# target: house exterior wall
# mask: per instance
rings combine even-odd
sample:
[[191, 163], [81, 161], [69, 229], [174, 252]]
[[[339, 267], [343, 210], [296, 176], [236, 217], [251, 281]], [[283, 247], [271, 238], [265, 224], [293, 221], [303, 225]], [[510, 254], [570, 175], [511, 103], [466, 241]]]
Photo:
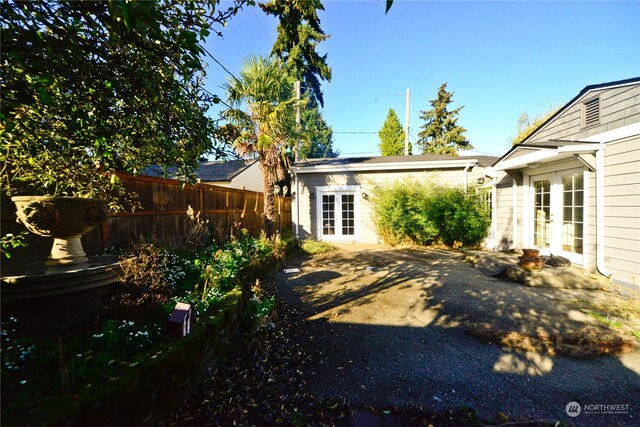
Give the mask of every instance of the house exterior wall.
[[605, 175], [604, 179], [605, 219], [604, 223], [605, 227], [604, 258], [605, 266], [613, 275], [614, 279], [626, 284], [640, 286], [640, 136], [607, 143], [605, 150]]
[[496, 202], [493, 207], [496, 213], [496, 219], [495, 230], [496, 234], [495, 243], [495, 249], [501, 251], [505, 251], [519, 247], [518, 242], [522, 242], [517, 238], [517, 228], [514, 235], [514, 222], [517, 223], [521, 217], [520, 213], [522, 208], [518, 206], [518, 187], [514, 185], [514, 180], [507, 174], [503, 172], [496, 177]]
[[259, 166], [259, 162], [256, 162], [232, 178], [231, 182], [226, 181], [218, 182], [206, 182], [209, 184], [238, 189], [244, 189], [249, 191], [264, 192], [264, 186], [262, 174]]
[[[616, 282], [636, 287], [640, 286], [640, 136], [606, 142], [604, 153], [604, 268], [612, 274]], [[598, 135], [640, 122], [640, 85], [632, 85], [604, 89], [587, 93], [579, 99], [559, 117], [549, 123], [533, 136], [532, 141], [555, 139], [568, 139], [583, 140], [591, 137], [597, 141]], [[596, 185], [595, 174], [591, 172], [589, 182], [589, 220], [588, 237], [590, 242], [589, 255], [586, 261], [588, 270], [595, 270], [597, 265], [596, 252]], [[584, 127], [582, 107], [584, 102], [597, 97], [600, 99], [600, 123], [589, 127]]]
[[[631, 124], [640, 122], [640, 85], [633, 85], [588, 92], [578, 100], [566, 111], [533, 134], [529, 141], [531, 142], [555, 139], [573, 139], [578, 140], [582, 139]], [[600, 124], [588, 127], [582, 127], [582, 102], [600, 96]]]
[[[320, 240], [322, 236], [318, 234], [317, 219], [317, 187], [357, 187], [356, 199], [358, 214], [358, 234], [351, 240], [363, 243], [382, 243], [376, 232], [371, 201], [368, 196], [372, 194], [375, 186], [391, 184], [399, 180], [405, 181], [411, 179], [421, 182], [437, 182], [445, 185], [462, 186], [464, 182], [465, 171], [461, 168], [456, 169], [417, 171], [391, 171], [316, 173], [297, 173], [298, 184], [293, 184], [297, 199], [294, 203], [292, 209], [299, 209], [299, 219], [296, 224], [296, 212], [292, 212], [294, 220], [294, 233], [298, 233], [299, 239], [312, 238]], [[486, 176], [483, 168], [476, 166], [471, 170], [467, 171], [467, 181], [469, 186], [475, 186], [478, 178]], [[314, 193], [314, 199], [310, 198], [310, 193]]]

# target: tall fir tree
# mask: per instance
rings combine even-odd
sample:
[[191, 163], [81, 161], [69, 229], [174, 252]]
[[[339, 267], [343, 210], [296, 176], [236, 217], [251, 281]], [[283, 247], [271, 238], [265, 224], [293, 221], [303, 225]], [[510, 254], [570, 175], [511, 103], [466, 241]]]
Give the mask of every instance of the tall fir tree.
[[[384, 123], [378, 134], [380, 140], [379, 147], [382, 155], [386, 156], [403, 155], [405, 146], [405, 136], [402, 125], [395, 111], [391, 108], [390, 108]], [[412, 151], [412, 147], [409, 143], [409, 155]]]
[[310, 109], [305, 109], [301, 115], [301, 123], [302, 127], [301, 132], [304, 137], [303, 143], [301, 147], [300, 154], [300, 158], [333, 158], [338, 157], [339, 152], [333, 150], [332, 143], [333, 145], [333, 133], [331, 128], [322, 117], [322, 114], [317, 107]]
[[324, 106], [323, 94], [320, 88], [320, 80], [331, 81], [331, 69], [327, 64], [327, 55], [320, 55], [316, 50], [317, 45], [328, 38], [321, 28], [317, 10], [325, 10], [320, 0], [312, 0], [280, 1], [272, 0], [266, 3], [259, 4], [264, 12], [279, 18], [279, 24], [277, 28], [278, 36], [272, 48], [271, 55], [280, 58], [284, 63], [289, 74], [296, 80], [300, 80], [303, 93], [308, 97], [311, 109], [317, 105]]
[[465, 107], [462, 106], [449, 111], [448, 107], [453, 101], [453, 93], [447, 91], [447, 83], [445, 82], [440, 86], [436, 99], [429, 101], [433, 109], [421, 112], [420, 119], [425, 121], [418, 135], [418, 145], [420, 145], [424, 154], [443, 154], [457, 156], [457, 150], [469, 150], [474, 148], [464, 134], [467, 129], [457, 124], [459, 112]]

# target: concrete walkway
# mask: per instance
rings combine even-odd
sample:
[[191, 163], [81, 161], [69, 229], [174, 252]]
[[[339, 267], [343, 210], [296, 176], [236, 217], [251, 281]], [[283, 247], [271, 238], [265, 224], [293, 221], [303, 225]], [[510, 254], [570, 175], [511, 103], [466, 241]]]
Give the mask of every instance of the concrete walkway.
[[[483, 275], [456, 253], [444, 250], [401, 249], [347, 245], [338, 251], [306, 259], [293, 260], [290, 266], [300, 267], [300, 273], [277, 275], [279, 296], [303, 311], [304, 335], [296, 337], [312, 356], [304, 369], [310, 391], [320, 397], [346, 397], [356, 406], [374, 406], [381, 409], [399, 405], [418, 406], [437, 412], [469, 407], [475, 409], [480, 419], [497, 421], [561, 420], [571, 425], [638, 425], [640, 421], [640, 354], [637, 350], [626, 355], [584, 359], [516, 351], [478, 340], [465, 333], [462, 325], [468, 322], [488, 322], [499, 327], [524, 333], [559, 334], [586, 326], [597, 327], [596, 321], [576, 308], [581, 302], [607, 305], [613, 295], [600, 291], [580, 289], [534, 288]], [[576, 417], [569, 416], [566, 409], [569, 402], [579, 402], [583, 411]], [[615, 414], [605, 413], [603, 407], [593, 405], [616, 405]]]

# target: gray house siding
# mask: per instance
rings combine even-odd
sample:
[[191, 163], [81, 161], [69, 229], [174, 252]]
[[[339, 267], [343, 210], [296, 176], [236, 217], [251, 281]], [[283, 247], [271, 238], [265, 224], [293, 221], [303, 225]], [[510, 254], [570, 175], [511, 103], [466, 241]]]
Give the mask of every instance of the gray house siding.
[[[498, 226], [500, 232], [498, 249], [533, 244], [532, 231], [533, 200], [531, 196], [532, 177], [552, 174], [558, 171], [582, 170], [585, 179], [584, 224], [584, 241], [582, 265], [585, 269], [612, 275], [614, 282], [631, 286], [635, 293], [640, 289], [640, 79], [629, 80], [588, 87], [553, 116], [519, 146], [508, 153], [493, 166], [496, 171], [509, 170], [523, 175], [523, 182], [518, 183], [518, 208], [510, 219], [510, 208], [513, 204], [513, 194], [508, 191], [508, 180], [499, 181], [497, 194]], [[597, 98], [599, 102], [597, 121], [587, 125], [585, 104]], [[510, 221], [517, 221], [518, 234], [508, 235]], [[597, 181], [598, 173], [604, 179]], [[600, 186], [604, 190], [598, 195]]]
[[512, 249], [516, 246], [516, 236], [514, 234], [514, 222], [520, 217], [518, 214], [518, 205], [514, 206], [514, 200], [517, 204], [518, 197], [517, 192], [517, 187], [514, 191], [513, 180], [507, 173], [502, 173], [497, 177], [496, 190], [496, 198], [497, 202], [494, 207], [496, 214], [496, 225], [495, 223], [496, 237], [495, 242], [497, 250], [504, 251]]
[[[554, 139], [570, 139], [579, 140], [640, 121], [640, 85], [634, 85], [588, 92], [582, 97], [574, 102], [568, 109], [532, 135], [527, 142], [533, 143], [537, 141], [544, 141]], [[582, 121], [582, 114], [583, 102], [600, 96], [600, 117], [599, 124], [584, 128]]]
[[259, 162], [256, 162], [251, 165], [233, 177], [228, 181], [216, 181], [206, 182], [214, 185], [238, 189], [244, 189], [249, 191], [264, 192], [264, 186], [262, 174], [259, 166]]
[[[320, 240], [322, 237], [318, 231], [317, 200], [317, 187], [335, 187], [354, 186], [358, 188], [356, 196], [359, 214], [357, 220], [358, 233], [352, 241], [377, 244], [382, 242], [376, 231], [370, 195], [372, 194], [375, 186], [391, 184], [399, 180], [404, 181], [411, 179], [421, 182], [437, 182], [441, 184], [453, 186], [462, 186], [465, 178], [465, 171], [461, 169], [449, 169], [445, 170], [401, 171], [344, 172], [298, 173], [297, 199], [299, 196], [299, 202], [294, 203], [292, 209], [299, 209], [299, 218], [296, 231], [296, 212], [292, 213], [294, 220], [294, 234], [297, 230], [299, 238], [312, 238]], [[477, 166], [467, 172], [467, 180], [469, 187], [475, 186], [478, 178], [485, 177], [484, 168]], [[310, 193], [314, 193], [313, 200]]]
[[625, 283], [639, 285], [638, 281], [640, 277], [640, 136], [607, 144], [605, 151], [605, 240], [604, 244], [605, 252], [605, 265], [613, 274], [615, 278]]

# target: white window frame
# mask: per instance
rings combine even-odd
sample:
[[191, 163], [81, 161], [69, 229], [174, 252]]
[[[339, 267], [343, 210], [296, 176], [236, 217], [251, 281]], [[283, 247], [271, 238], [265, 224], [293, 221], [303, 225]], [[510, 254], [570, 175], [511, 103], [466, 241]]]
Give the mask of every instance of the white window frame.
[[561, 226], [562, 220], [557, 218], [562, 218], [562, 177], [576, 173], [582, 173], [584, 185], [583, 192], [583, 254], [577, 254], [569, 253], [562, 250], [561, 245], [547, 249], [540, 248], [543, 255], [548, 255], [551, 251], [555, 255], [561, 255], [570, 259], [573, 263], [586, 269], [589, 265], [589, 222], [590, 208], [589, 204], [590, 196], [589, 182], [590, 175], [588, 169], [571, 167], [558, 169], [550, 166], [531, 171], [525, 175], [523, 188], [524, 214], [523, 247], [535, 247], [533, 233], [533, 221], [534, 199], [533, 180], [541, 178], [550, 178], [552, 187], [551, 202], [555, 220], [552, 233], [557, 243], [561, 240], [562, 230]]
[[[361, 187], [354, 185], [347, 185], [345, 186], [320, 186], [316, 187], [316, 224], [317, 234], [316, 239], [319, 241], [359, 241], [360, 237], [360, 203], [362, 196]], [[341, 203], [336, 199], [337, 210], [336, 217], [335, 219], [336, 223], [335, 228], [337, 233], [333, 235], [323, 235], [323, 230], [322, 201], [323, 195], [331, 195], [338, 196], [344, 194], [354, 194], [354, 235], [342, 235], [342, 216]]]

